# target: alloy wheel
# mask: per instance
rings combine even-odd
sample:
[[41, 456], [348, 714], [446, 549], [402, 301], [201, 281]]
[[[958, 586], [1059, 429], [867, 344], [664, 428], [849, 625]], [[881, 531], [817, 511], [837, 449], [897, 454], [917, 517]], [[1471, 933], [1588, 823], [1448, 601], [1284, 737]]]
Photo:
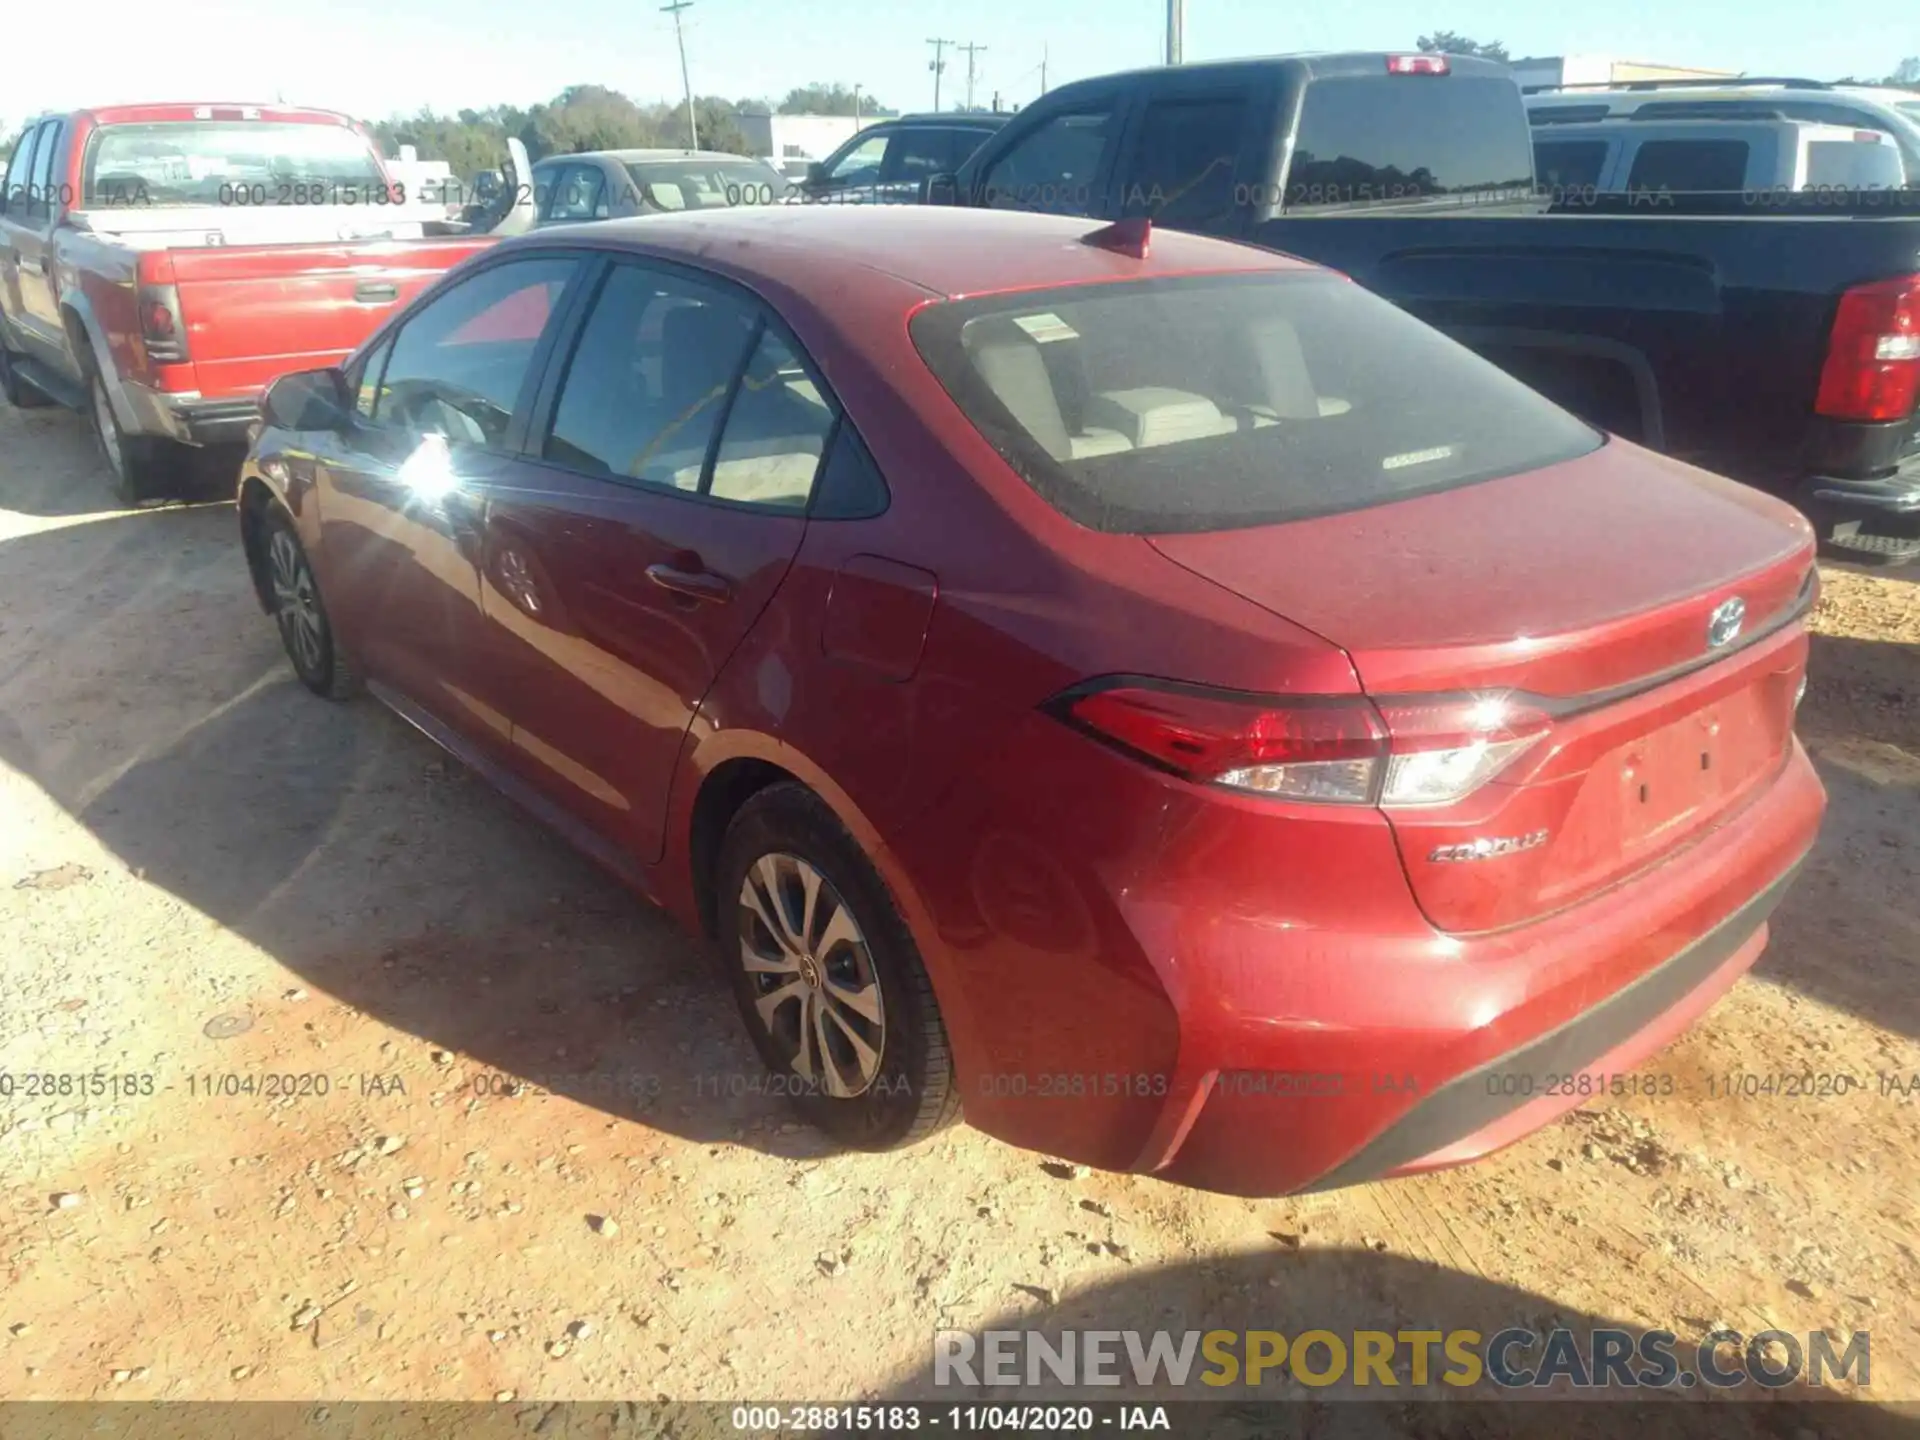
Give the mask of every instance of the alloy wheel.
[[856, 918], [830, 882], [810, 862], [788, 853], [769, 853], [748, 868], [738, 899], [740, 958], [751, 982], [758, 1019], [788, 1059], [793, 1072], [831, 1098], [850, 1098], [869, 1090], [881, 1068], [885, 1042], [885, 1009], [873, 959]]
[[325, 625], [310, 567], [294, 535], [283, 529], [276, 529], [269, 543], [269, 572], [276, 619], [287, 648], [306, 674], [316, 674], [321, 668], [325, 646]]

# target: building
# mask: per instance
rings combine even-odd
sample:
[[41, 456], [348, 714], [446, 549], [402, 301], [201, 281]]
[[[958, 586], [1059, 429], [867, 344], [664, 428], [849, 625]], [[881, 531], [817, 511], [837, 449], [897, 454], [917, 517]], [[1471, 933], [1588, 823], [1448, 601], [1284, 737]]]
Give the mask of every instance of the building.
[[770, 160], [778, 167], [823, 159], [859, 129], [885, 116], [864, 114], [857, 119], [852, 116], [789, 114], [743, 111], [735, 115], [735, 122], [746, 140], [750, 154]]
[[1577, 55], [1523, 58], [1511, 62], [1512, 75], [1524, 91], [1570, 85], [1617, 85], [1635, 81], [1739, 79], [1740, 72], [1665, 65], [1646, 62], [1624, 60], [1602, 55]]

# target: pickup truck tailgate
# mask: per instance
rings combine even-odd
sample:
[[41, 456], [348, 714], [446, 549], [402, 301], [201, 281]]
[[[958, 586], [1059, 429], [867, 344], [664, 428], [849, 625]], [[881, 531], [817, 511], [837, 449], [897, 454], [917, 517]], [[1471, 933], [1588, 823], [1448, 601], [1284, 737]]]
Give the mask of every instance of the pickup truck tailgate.
[[389, 311], [422, 290], [453, 265], [495, 242], [488, 237], [456, 237], [438, 240], [169, 249], [162, 273], [171, 272], [187, 337], [188, 364], [167, 367], [167, 389], [192, 388], [209, 399], [254, 394], [279, 374], [333, 364], [363, 341]]

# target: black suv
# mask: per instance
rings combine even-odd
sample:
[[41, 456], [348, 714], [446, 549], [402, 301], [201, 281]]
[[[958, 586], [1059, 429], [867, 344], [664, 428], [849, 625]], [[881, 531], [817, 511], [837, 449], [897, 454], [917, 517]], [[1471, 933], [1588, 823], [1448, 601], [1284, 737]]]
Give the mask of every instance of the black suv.
[[1010, 118], [1008, 114], [987, 112], [945, 112], [892, 118], [862, 128], [824, 160], [813, 164], [798, 188], [798, 199], [810, 202], [870, 203], [881, 201], [911, 203], [922, 198], [926, 183], [935, 174], [951, 174]]

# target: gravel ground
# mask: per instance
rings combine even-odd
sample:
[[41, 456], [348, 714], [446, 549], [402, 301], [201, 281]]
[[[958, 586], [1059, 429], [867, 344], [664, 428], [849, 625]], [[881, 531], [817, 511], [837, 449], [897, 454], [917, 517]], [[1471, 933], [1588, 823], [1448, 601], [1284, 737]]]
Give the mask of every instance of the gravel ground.
[[[328, 707], [297, 687], [248, 591], [229, 508], [218, 503], [114, 514], [84, 429], [65, 412], [0, 410], [0, 1072], [133, 1076], [133, 1092], [0, 1098], [0, 1398], [839, 1398], [926, 1393], [936, 1327], [1495, 1328], [1513, 1322], [1873, 1333], [1871, 1386], [1834, 1391], [1844, 1407], [1715, 1406], [1758, 1434], [1852, 1436], [1893, 1421], [1886, 1403], [1920, 1401], [1920, 1100], [1879, 1079], [1920, 1074], [1920, 585], [1909, 579], [1829, 572], [1802, 728], [1833, 797], [1826, 833], [1756, 972], [1649, 1068], [1675, 1076], [1676, 1093], [1601, 1104], [1471, 1169], [1300, 1200], [1244, 1201], [1062, 1166], [959, 1128], [905, 1155], [832, 1156], [764, 1094], [728, 998], [700, 949], [373, 703]], [[1709, 1075], [1806, 1070], [1855, 1075], [1864, 1087], [1844, 1097], [1709, 1096]], [[229, 1092], [269, 1076], [293, 1076], [293, 1095]], [[1410, 1410], [1413, 1433], [1441, 1434], [1443, 1405]]]

